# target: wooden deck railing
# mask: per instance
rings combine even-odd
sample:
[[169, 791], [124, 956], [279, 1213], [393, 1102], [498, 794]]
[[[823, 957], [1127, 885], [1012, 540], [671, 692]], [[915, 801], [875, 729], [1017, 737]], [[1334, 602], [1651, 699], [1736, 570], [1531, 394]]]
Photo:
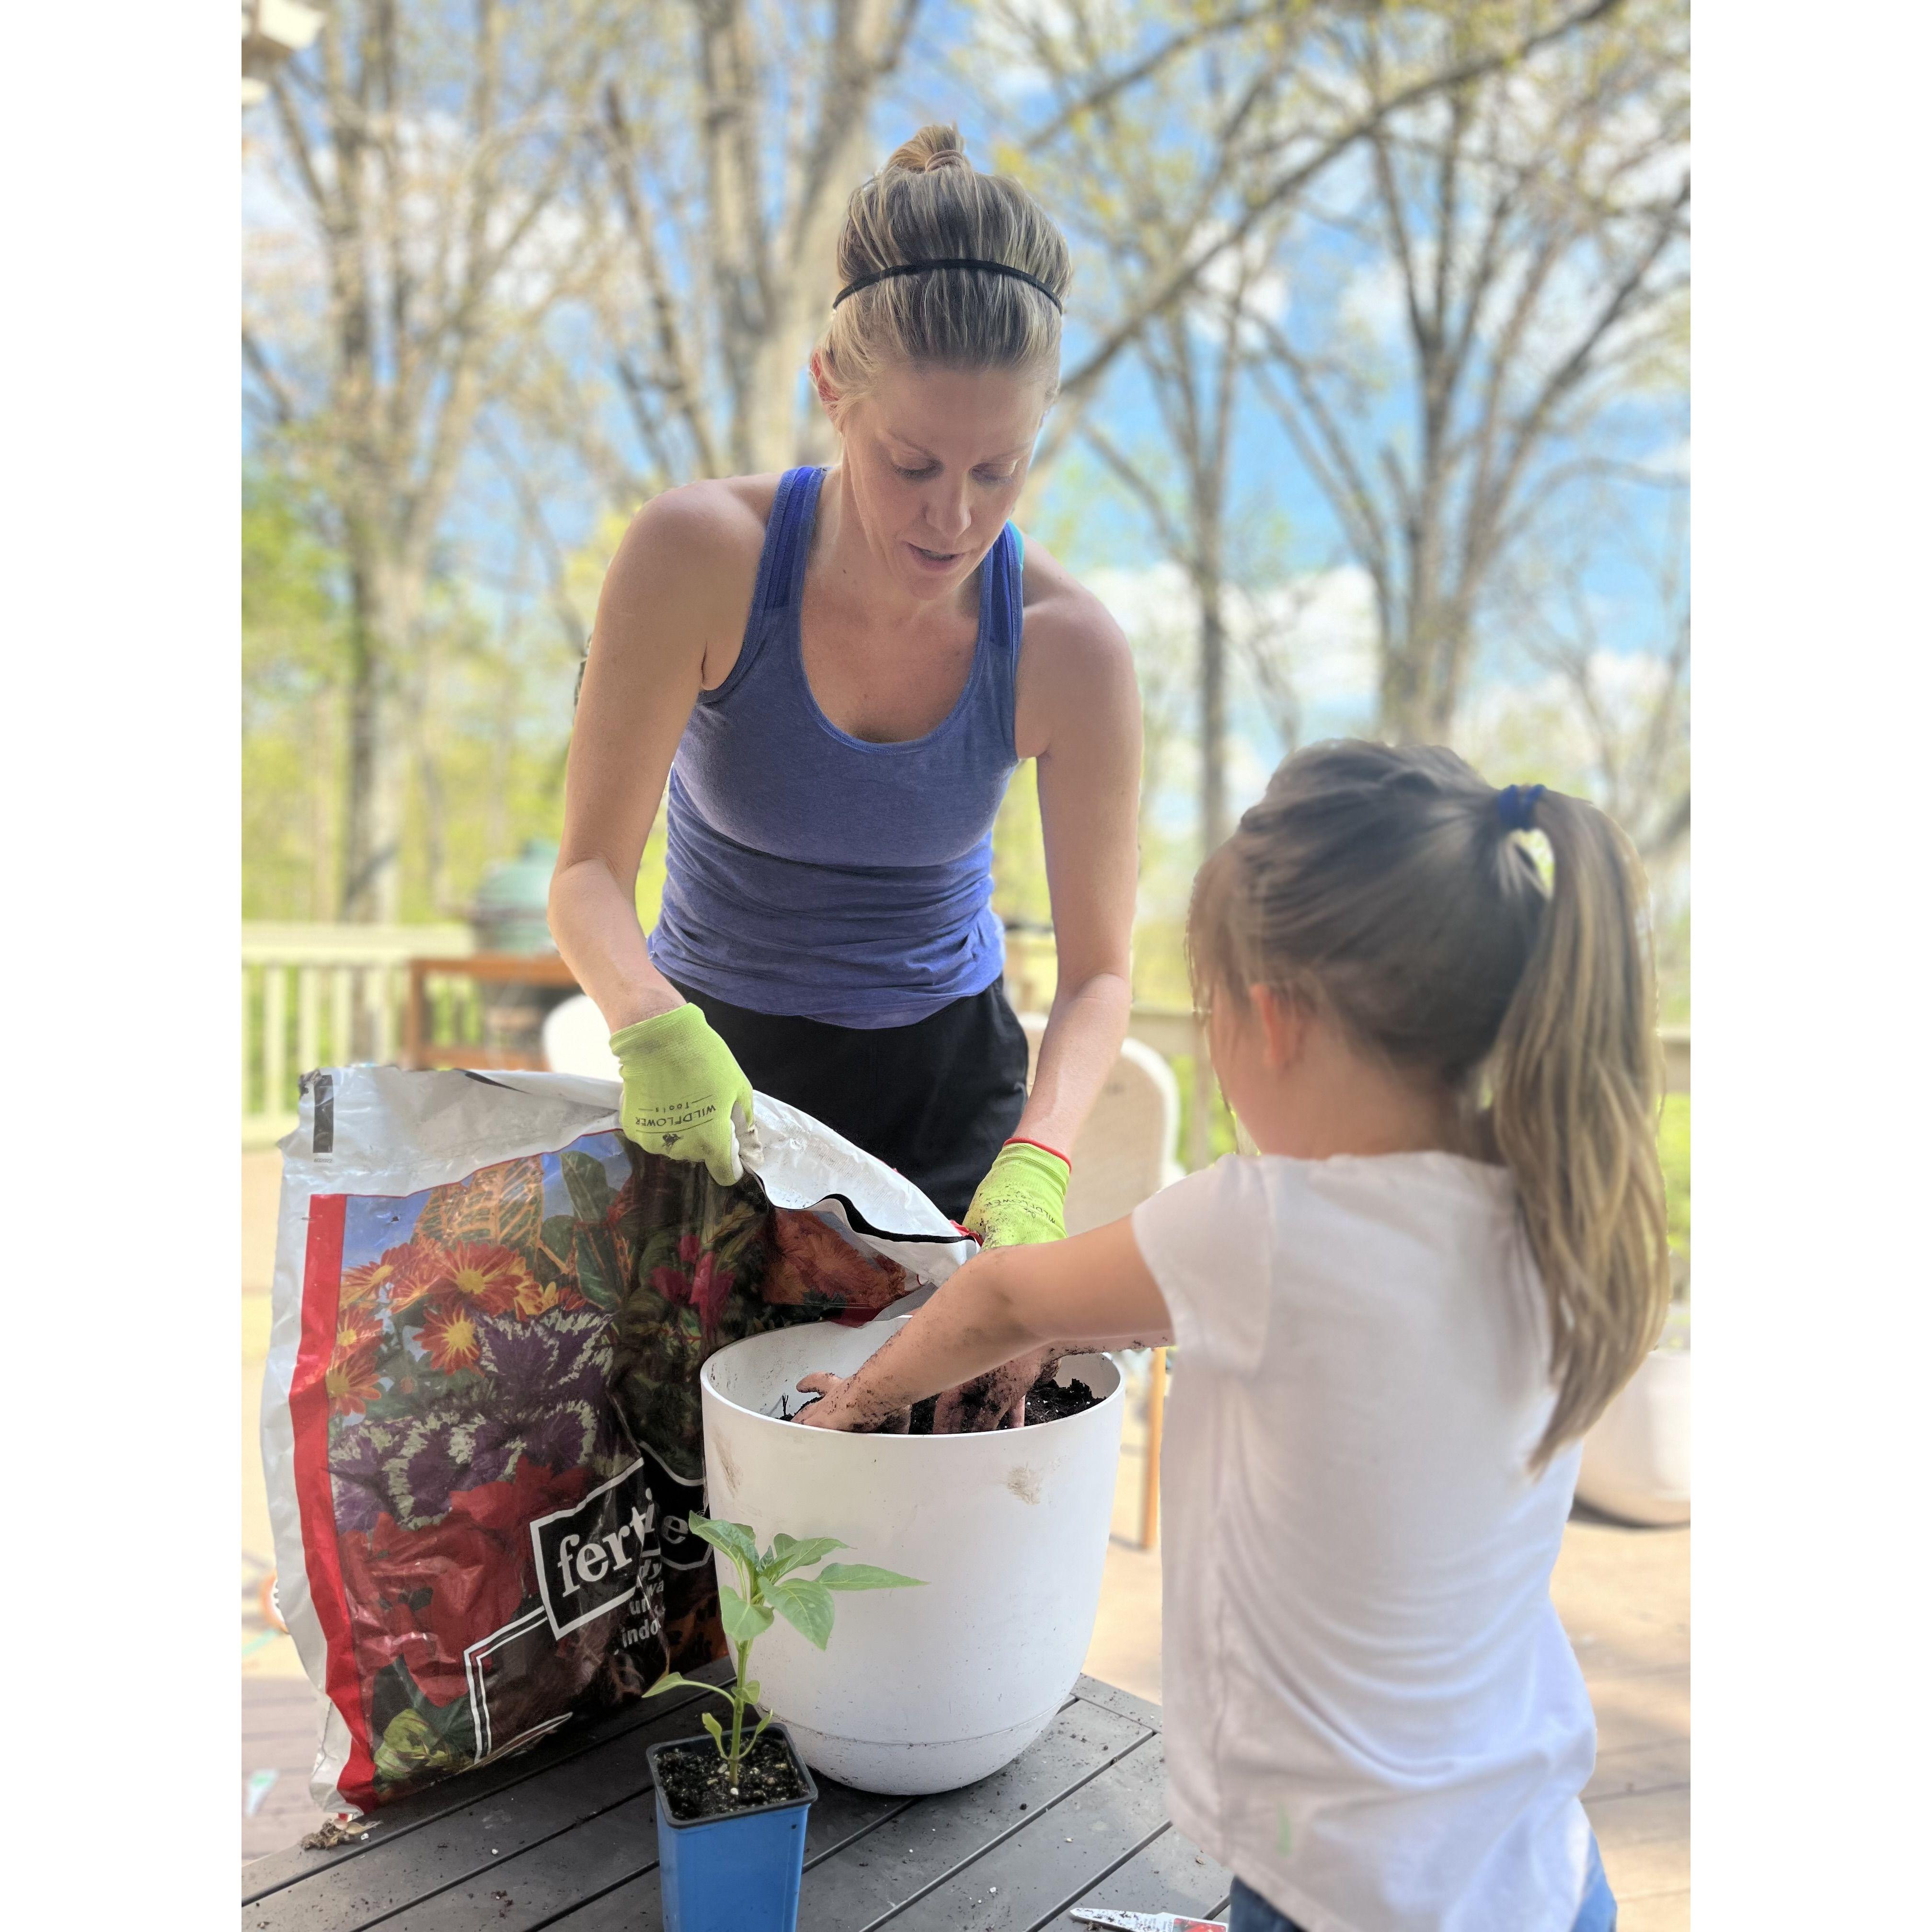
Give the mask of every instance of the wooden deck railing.
[[422, 954], [465, 954], [472, 950], [470, 928], [464, 925], [384, 926], [246, 923], [243, 927], [242, 970], [243, 1042], [242, 1138], [244, 1147], [268, 1145], [293, 1128], [299, 1074], [318, 1066], [395, 1059], [400, 1040], [408, 960]]
[[[451, 924], [398, 926], [250, 923], [242, 927], [243, 1125], [244, 1146], [267, 1146], [292, 1129], [296, 1120], [296, 1083], [302, 1072], [323, 1064], [396, 1060], [404, 1040], [410, 959], [466, 955], [474, 950], [469, 928]], [[1130, 1019], [1129, 1034], [1170, 1061], [1202, 1064], [1202, 1047], [1194, 1016], [1184, 1010], [1136, 1006]], [[1180, 1158], [1191, 1171], [1211, 1160], [1211, 1096], [1207, 1081], [1190, 1081], [1190, 1104], [1181, 1126]], [[1690, 1032], [1679, 1027], [1664, 1030], [1669, 1091], [1689, 1092]]]

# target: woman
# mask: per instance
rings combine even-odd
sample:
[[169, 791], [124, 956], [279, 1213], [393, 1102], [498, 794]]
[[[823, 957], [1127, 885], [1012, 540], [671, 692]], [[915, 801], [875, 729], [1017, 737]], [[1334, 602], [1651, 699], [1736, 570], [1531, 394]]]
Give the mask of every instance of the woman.
[[[972, 169], [952, 128], [924, 128], [854, 195], [838, 249], [840, 292], [809, 367], [840, 448], [830, 469], [698, 482], [664, 494], [633, 520], [604, 584], [571, 749], [564, 836], [549, 907], [561, 951], [608, 1023], [624, 1079], [624, 1129], [639, 1145], [736, 1179], [756, 1087], [812, 1114], [903, 1173], [990, 1246], [1060, 1237], [1071, 1145], [1118, 1050], [1128, 1016], [1140, 734], [1138, 695], [1125, 640], [1100, 602], [1008, 524], [1058, 381], [1062, 299], [1071, 277], [1064, 241], [1024, 189]], [[991, 906], [991, 829], [1010, 772], [1036, 758], [1059, 978], [1030, 1097], [1024, 1036], [1003, 994], [1004, 934]], [[661, 916], [647, 941], [634, 912], [634, 880], [667, 779], [667, 874]]]

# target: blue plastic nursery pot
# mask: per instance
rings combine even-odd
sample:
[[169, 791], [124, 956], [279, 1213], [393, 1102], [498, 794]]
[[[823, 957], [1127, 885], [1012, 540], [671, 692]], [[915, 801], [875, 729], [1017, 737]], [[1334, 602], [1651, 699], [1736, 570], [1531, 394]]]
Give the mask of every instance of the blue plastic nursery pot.
[[664, 1932], [795, 1932], [803, 1865], [807, 1810], [818, 1794], [815, 1783], [782, 1724], [772, 1723], [766, 1732], [781, 1738], [806, 1789], [804, 1798], [700, 1821], [681, 1822], [669, 1814], [657, 1774], [659, 1754], [692, 1746], [708, 1750], [715, 1748], [708, 1736], [670, 1741], [652, 1746], [646, 1751], [655, 1790]]

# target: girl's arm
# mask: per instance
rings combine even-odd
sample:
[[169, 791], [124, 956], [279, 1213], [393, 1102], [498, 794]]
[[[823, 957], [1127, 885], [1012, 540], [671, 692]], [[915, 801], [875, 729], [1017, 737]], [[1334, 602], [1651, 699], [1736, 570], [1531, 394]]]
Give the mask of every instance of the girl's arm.
[[1141, 1257], [1128, 1218], [1058, 1243], [1020, 1245], [988, 1251], [964, 1266], [851, 1378], [817, 1373], [800, 1379], [799, 1389], [821, 1396], [797, 1418], [809, 1426], [861, 1432], [891, 1426], [915, 1402], [947, 1390], [1049, 1342], [1072, 1350], [1164, 1346], [1172, 1340], [1171, 1318], [1154, 1279]]
[[1058, 964], [1057, 984], [1030, 1096], [1016, 1135], [1068, 1154], [1116, 1058], [1126, 1030], [1131, 998], [1131, 938], [1137, 881], [1137, 828], [1142, 751], [1141, 709], [1130, 650], [1106, 609], [1042, 552], [1029, 546], [1025, 576], [1040, 596], [1028, 604], [1016, 715], [1016, 748], [1037, 759], [1037, 782]]

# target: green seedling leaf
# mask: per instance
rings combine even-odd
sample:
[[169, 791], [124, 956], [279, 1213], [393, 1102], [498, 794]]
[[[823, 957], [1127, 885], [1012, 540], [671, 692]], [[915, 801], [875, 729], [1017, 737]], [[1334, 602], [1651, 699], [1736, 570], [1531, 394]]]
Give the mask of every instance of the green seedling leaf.
[[759, 1562], [758, 1547], [752, 1532], [748, 1526], [711, 1520], [694, 1511], [687, 1516], [687, 1525], [691, 1532], [711, 1546], [756, 1569]]
[[762, 1604], [748, 1604], [737, 1592], [728, 1586], [720, 1586], [721, 1620], [728, 1639], [735, 1645], [750, 1644], [770, 1628], [772, 1620], [772, 1611]]
[[826, 1565], [816, 1580], [828, 1590], [850, 1592], [903, 1587], [923, 1587], [925, 1582], [872, 1564], [835, 1563]]
[[646, 1696], [655, 1696], [673, 1689], [688, 1685], [700, 1689], [713, 1689], [716, 1688], [699, 1684], [676, 1672], [666, 1672], [643, 1694]]
[[727, 1754], [722, 1726], [718, 1718], [710, 1712], [702, 1714], [701, 1721], [705, 1729], [712, 1738], [722, 1757]]
[[792, 1577], [773, 1585], [770, 1594], [773, 1607], [805, 1636], [821, 1650], [825, 1648], [833, 1625], [834, 1607], [829, 1591], [818, 1582]]
[[761, 1562], [760, 1568], [766, 1580], [774, 1582], [794, 1570], [818, 1562], [834, 1550], [849, 1546], [837, 1538], [823, 1537], [800, 1541], [782, 1534], [774, 1538], [771, 1552]]

